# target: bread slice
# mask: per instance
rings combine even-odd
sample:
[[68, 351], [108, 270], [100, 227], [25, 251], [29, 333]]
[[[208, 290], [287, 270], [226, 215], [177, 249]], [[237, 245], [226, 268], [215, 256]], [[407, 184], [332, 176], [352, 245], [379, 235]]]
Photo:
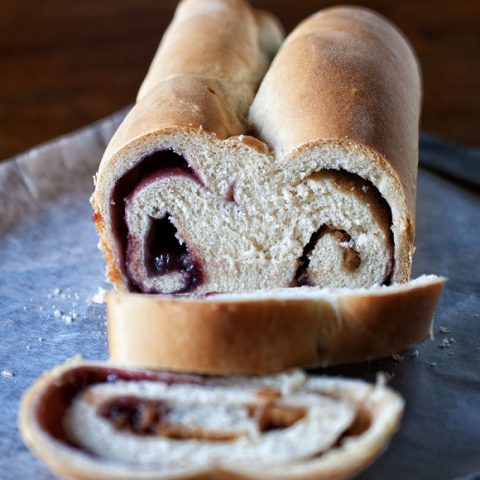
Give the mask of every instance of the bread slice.
[[67, 479], [97, 480], [144, 479], [337, 479], [350, 478], [374, 460], [384, 449], [397, 428], [403, 409], [403, 400], [380, 382], [373, 386], [361, 381], [309, 376], [300, 371], [292, 371], [278, 375], [262, 377], [204, 377], [147, 370], [124, 369], [108, 363], [82, 363], [77, 360], [58, 367], [43, 376], [27, 391], [22, 399], [19, 418], [20, 431], [26, 444], [55, 474]]
[[411, 48], [395, 27], [378, 15], [365, 9], [346, 7], [327, 9], [307, 19], [286, 39], [266, 75], [268, 63], [283, 38], [274, 18], [254, 11], [241, 0], [183, 0], [164, 38], [133, 108], [112, 139], [101, 162], [92, 202], [110, 279], [117, 290], [169, 294], [227, 292], [308, 285], [326, 287], [364, 287], [409, 281], [413, 249], [420, 86], [419, 69]]
[[110, 359], [117, 364], [212, 374], [256, 374], [280, 371], [295, 367], [310, 367], [336, 365], [382, 358], [429, 337], [436, 305], [445, 279], [434, 276], [423, 276], [406, 284], [365, 289], [321, 289], [313, 287], [275, 289], [248, 293], [210, 295], [205, 297], [160, 296], [113, 292], [107, 295], [107, 313]]

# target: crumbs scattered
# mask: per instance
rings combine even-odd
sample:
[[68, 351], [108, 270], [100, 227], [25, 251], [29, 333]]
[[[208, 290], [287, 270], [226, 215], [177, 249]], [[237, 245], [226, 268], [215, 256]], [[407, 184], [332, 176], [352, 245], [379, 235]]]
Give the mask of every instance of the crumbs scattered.
[[[52, 306], [52, 313], [55, 318], [59, 318], [63, 320], [66, 324], [70, 324], [74, 322], [74, 320], [78, 318], [79, 314], [74, 310], [77, 306], [80, 299], [80, 295], [76, 292], [72, 292], [68, 289], [65, 290], [59, 287], [56, 287], [46, 296], [51, 299], [64, 300], [71, 300], [71, 308], [67, 308], [63, 311], [55, 305]], [[39, 306], [40, 310], [43, 310], [43, 306]], [[64, 311], [67, 309], [68, 313]]]
[[438, 344], [438, 348], [443, 349], [449, 348], [457, 341], [453, 338], [444, 338], [440, 344]]
[[91, 302], [95, 304], [101, 304], [105, 303], [105, 295], [107, 292], [108, 291], [101, 287], [99, 287], [97, 293], [92, 297]]
[[439, 331], [442, 335], [443, 334], [449, 333], [449, 330], [447, 326], [440, 326]]
[[66, 294], [60, 288], [56, 287], [52, 292], [47, 295], [48, 298], [59, 298], [64, 299], [66, 298]]
[[8, 369], [3, 369], [0, 373], [2, 377], [11, 377], [15, 376], [15, 374], [12, 370]]
[[48, 298], [63, 299], [73, 299], [76, 301], [80, 300], [80, 295], [76, 292], [74, 292], [66, 291], [58, 287], [55, 287], [52, 292], [47, 295]]

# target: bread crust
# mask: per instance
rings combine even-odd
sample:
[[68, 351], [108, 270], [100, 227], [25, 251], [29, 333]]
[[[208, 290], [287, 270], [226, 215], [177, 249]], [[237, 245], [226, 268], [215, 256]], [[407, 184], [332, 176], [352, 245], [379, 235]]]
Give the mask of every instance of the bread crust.
[[[282, 169], [290, 176], [294, 164], [306, 175], [324, 169], [347, 170], [371, 181], [387, 202], [391, 211], [394, 242], [394, 261], [391, 281], [399, 283], [409, 281], [413, 252], [416, 182], [418, 155], [418, 124], [421, 92], [419, 68], [412, 50], [402, 35], [384, 18], [366, 9], [350, 7], [327, 9], [303, 21], [286, 40], [265, 76], [269, 60], [282, 41], [282, 30], [274, 18], [262, 12], [255, 12], [242, 0], [184, 0], [162, 41], [138, 96], [137, 102], [110, 142], [101, 163], [92, 200], [100, 242], [107, 265], [107, 276], [118, 290], [128, 290], [129, 284], [117, 242], [111, 228], [111, 192], [119, 177], [156, 149], [175, 148], [181, 138], [201, 151], [207, 143], [227, 156], [233, 147], [232, 138], [240, 138], [252, 127], [258, 138], [243, 145], [247, 150], [245, 156]], [[326, 150], [333, 152], [334, 159], [324, 156]], [[263, 76], [263, 80], [255, 96], [255, 91]], [[305, 171], [314, 164], [313, 171]]]
[[[176, 480], [184, 479], [199, 480], [269, 479], [290, 480], [296, 479], [305, 480], [341, 480], [351, 478], [381, 454], [398, 427], [403, 408], [403, 402], [400, 396], [380, 383], [375, 386], [360, 381], [319, 377], [313, 377], [308, 380], [310, 388], [344, 399], [356, 405], [362, 416], [368, 420], [368, 427], [348, 437], [339, 445], [320, 456], [289, 464], [284, 464], [260, 469], [253, 466], [233, 466], [218, 468], [213, 465], [209, 468], [195, 469], [183, 465], [174, 471], [162, 472], [157, 469], [140, 470], [134, 465], [107, 462], [67, 443], [48, 427], [44, 426], [39, 412], [52, 388], [57, 388], [61, 383], [61, 377], [70, 370], [86, 365], [102, 367], [112, 367], [109, 363], [84, 363], [77, 358], [44, 374], [24, 395], [21, 402], [19, 416], [19, 427], [23, 440], [33, 453], [47, 465], [54, 473], [62, 478], [74, 480]], [[62, 421], [61, 415], [57, 419], [59, 425]], [[55, 410], [53, 415], [59, 412]]]
[[[255, 11], [243, 0], [183, 0], [178, 7], [173, 20], [166, 32], [138, 94], [136, 103], [113, 136], [105, 151], [97, 174], [95, 191], [91, 198], [95, 221], [106, 263], [107, 278], [119, 289], [126, 289], [127, 282], [120, 259], [117, 242], [110, 228], [111, 211], [111, 192], [118, 179], [145, 156], [149, 154], [155, 141], [167, 145], [173, 135], [196, 138], [202, 141], [219, 142], [230, 137], [246, 133], [248, 108], [271, 59], [283, 39], [283, 29], [276, 18], [265, 12]], [[256, 142], [255, 148], [265, 149], [261, 142]]]
[[404, 285], [355, 290], [326, 290], [316, 289], [308, 296], [288, 297], [288, 291], [266, 293], [263, 297], [255, 293], [251, 294], [208, 297], [203, 299], [128, 294], [111, 292], [107, 296], [107, 313], [110, 359], [116, 363], [131, 366], [213, 374], [258, 374], [276, 372], [295, 367], [313, 367], [335, 365], [381, 358], [401, 350], [428, 337], [430, 333], [435, 308], [445, 279], [428, 275]]
[[397, 28], [384, 18], [369, 9], [348, 6], [324, 9], [306, 19], [287, 37], [264, 78], [250, 110], [250, 120], [259, 137], [273, 148], [277, 156], [284, 158], [286, 163], [295, 162], [306, 155], [312, 158], [325, 144], [337, 144], [368, 158], [365, 162], [339, 161], [330, 167], [356, 173], [372, 182], [387, 201], [391, 210], [395, 249], [394, 282], [406, 282], [410, 277], [414, 238], [416, 183], [418, 160], [418, 135], [421, 95], [420, 69], [412, 48]]

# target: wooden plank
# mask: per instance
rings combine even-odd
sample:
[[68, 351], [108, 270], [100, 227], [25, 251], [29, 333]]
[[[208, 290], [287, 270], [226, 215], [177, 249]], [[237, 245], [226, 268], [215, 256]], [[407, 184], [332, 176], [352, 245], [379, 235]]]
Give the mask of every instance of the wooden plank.
[[[71, 0], [67, 2], [60, 0], [17, 0], [0, 2], [0, 159], [6, 158], [38, 143], [80, 127], [119, 109], [132, 102], [163, 32], [170, 20], [177, 2], [173, 0]], [[351, 4], [362, 4], [377, 9], [399, 25], [415, 46], [423, 67], [425, 93], [422, 129], [456, 140], [476, 145], [480, 145], [480, 31], [478, 20], [480, 16], [480, 0], [437, 1], [432, 0], [392, 2], [388, 0], [352, 0]], [[295, 2], [284, 0], [252, 0], [255, 6], [276, 12], [289, 31], [303, 18], [323, 6], [334, 4], [330, 1], [302, 0]]]

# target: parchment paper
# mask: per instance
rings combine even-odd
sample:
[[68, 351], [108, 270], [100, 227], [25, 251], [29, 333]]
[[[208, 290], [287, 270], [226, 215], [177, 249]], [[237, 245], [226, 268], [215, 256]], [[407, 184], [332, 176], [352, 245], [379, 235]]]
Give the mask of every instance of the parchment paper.
[[[22, 445], [16, 426], [18, 405], [21, 394], [44, 371], [78, 353], [91, 360], [107, 358], [104, 306], [90, 302], [99, 287], [104, 285], [104, 267], [91, 218], [91, 208], [88, 202], [93, 186], [92, 178], [106, 143], [125, 113], [119, 113], [89, 127], [32, 150], [0, 166], [0, 478], [45, 480], [54, 478]], [[378, 370], [393, 374], [391, 385], [406, 398], [406, 412], [400, 429], [387, 452], [359, 478], [373, 480], [480, 478], [480, 197], [473, 181], [467, 188], [422, 169], [419, 174], [416, 253], [413, 274], [438, 273], [450, 278], [441, 300], [434, 329], [436, 339], [413, 348], [393, 359], [315, 372], [364, 378], [373, 381]], [[436, 169], [448, 173], [451, 169], [463, 171], [460, 162], [473, 157], [460, 148], [428, 137], [424, 138], [421, 158], [434, 159]]]

